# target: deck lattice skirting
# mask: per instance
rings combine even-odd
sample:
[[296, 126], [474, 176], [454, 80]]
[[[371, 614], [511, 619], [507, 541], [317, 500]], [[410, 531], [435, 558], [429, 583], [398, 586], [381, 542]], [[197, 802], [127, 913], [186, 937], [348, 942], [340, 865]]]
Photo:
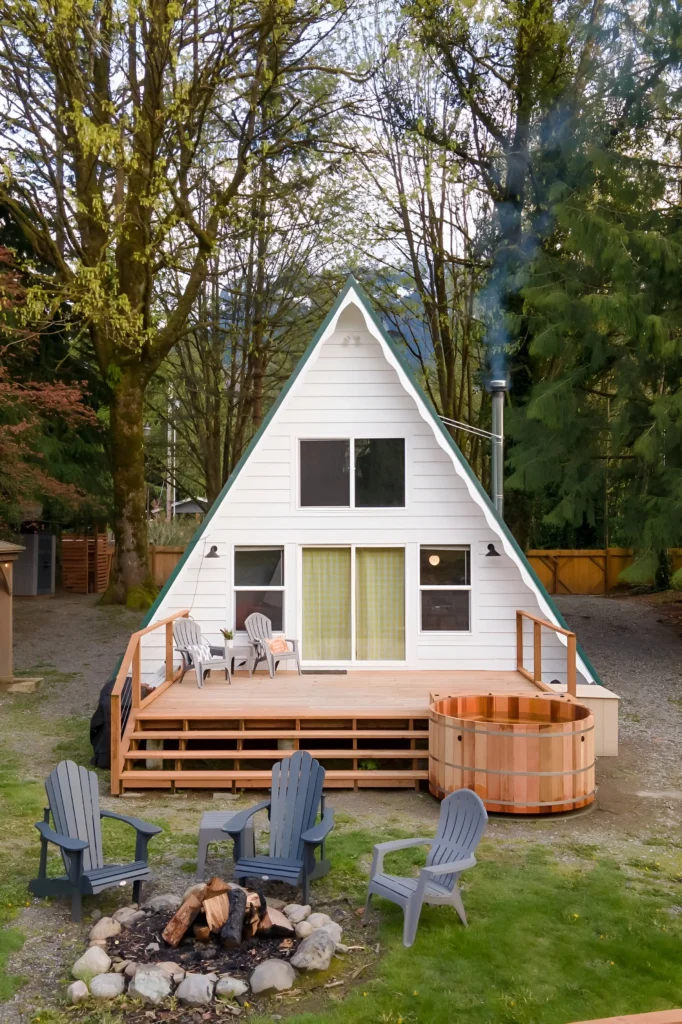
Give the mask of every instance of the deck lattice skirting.
[[[428, 779], [428, 710], [434, 694], [490, 693], [534, 695], [553, 691], [541, 678], [539, 630], [548, 628], [567, 634], [568, 689], [575, 694], [575, 634], [519, 611], [517, 671], [350, 671], [346, 676], [278, 674], [273, 681], [265, 674], [235, 674], [232, 685], [211, 676], [200, 691], [190, 671], [181, 684], [174, 668], [173, 621], [190, 613], [184, 610], [132, 634], [111, 695], [111, 792], [116, 795], [127, 789], [211, 788], [216, 789], [267, 788], [272, 764], [293, 749], [308, 749], [326, 766], [328, 788], [418, 787]], [[165, 681], [148, 695], [143, 697], [141, 639], [149, 632], [165, 629]], [[523, 616], [532, 619], [535, 640], [533, 672], [523, 666]]]

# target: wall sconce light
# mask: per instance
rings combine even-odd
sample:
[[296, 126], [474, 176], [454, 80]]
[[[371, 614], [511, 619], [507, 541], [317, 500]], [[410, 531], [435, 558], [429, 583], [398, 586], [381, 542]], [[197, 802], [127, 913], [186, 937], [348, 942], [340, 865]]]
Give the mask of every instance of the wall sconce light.
[[495, 556], [500, 557], [500, 553], [496, 549], [493, 543], [489, 543], [487, 546], [487, 552], [486, 557], [493, 557]]
[[431, 554], [428, 559], [430, 565], [434, 567], [440, 565], [440, 556], [436, 554]]
[[209, 551], [205, 554], [204, 558], [219, 558], [218, 550], [216, 545], [212, 545]]

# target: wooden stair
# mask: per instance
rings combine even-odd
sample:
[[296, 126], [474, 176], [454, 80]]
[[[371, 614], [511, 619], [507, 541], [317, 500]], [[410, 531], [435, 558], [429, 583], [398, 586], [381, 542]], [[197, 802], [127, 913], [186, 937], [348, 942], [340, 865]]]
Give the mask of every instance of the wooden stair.
[[[173, 790], [185, 788], [223, 789], [268, 788], [272, 765], [295, 749], [306, 749], [324, 765], [327, 771], [325, 785], [329, 788], [418, 788], [428, 777], [428, 718], [353, 718], [314, 718], [276, 719], [259, 718], [207, 720], [199, 711], [193, 718], [159, 720], [158, 712], [149, 713], [142, 708], [137, 713], [132, 730], [122, 738], [123, 769], [119, 778], [123, 789], [164, 788]], [[147, 749], [146, 741], [152, 741], [162, 749]]]

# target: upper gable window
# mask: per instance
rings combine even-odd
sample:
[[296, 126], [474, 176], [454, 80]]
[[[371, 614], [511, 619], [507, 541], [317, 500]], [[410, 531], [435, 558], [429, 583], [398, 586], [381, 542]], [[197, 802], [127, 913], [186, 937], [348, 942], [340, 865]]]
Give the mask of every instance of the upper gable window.
[[348, 439], [300, 440], [300, 507], [323, 507], [388, 508], [405, 506], [405, 442], [403, 438], [375, 438], [371, 439]]

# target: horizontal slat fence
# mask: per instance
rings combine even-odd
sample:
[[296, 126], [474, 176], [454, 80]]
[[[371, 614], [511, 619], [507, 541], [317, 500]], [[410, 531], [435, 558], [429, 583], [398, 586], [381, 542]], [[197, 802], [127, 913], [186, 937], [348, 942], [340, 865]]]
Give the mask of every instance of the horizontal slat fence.
[[[575, 549], [529, 550], [526, 555], [532, 567], [550, 594], [603, 594], [618, 586], [620, 572], [634, 562], [634, 551], [630, 548], [611, 547], [607, 549]], [[674, 571], [682, 566], [682, 549], [677, 548], [670, 551]]]

